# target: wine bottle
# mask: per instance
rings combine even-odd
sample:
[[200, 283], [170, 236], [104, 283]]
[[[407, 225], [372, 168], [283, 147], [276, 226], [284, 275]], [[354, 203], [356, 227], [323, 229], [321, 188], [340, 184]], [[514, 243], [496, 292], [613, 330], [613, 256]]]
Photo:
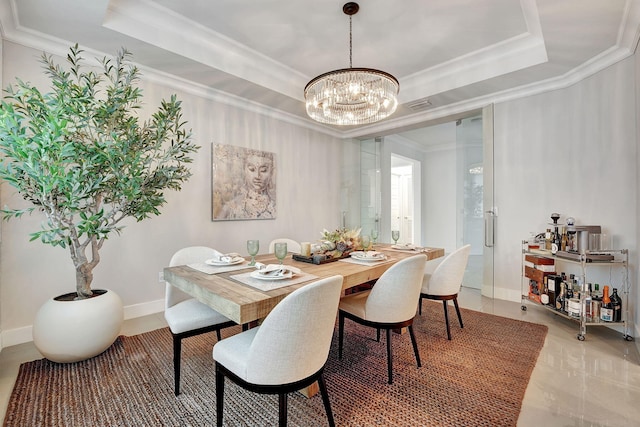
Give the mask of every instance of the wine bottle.
[[622, 301], [617, 292], [617, 288], [613, 288], [613, 292], [610, 298], [611, 302], [613, 306], [613, 322], [620, 322], [621, 320], [621, 315]]
[[602, 306], [600, 316], [601, 314], [601, 320], [607, 322], [611, 322], [613, 319], [613, 305], [609, 296], [609, 286], [605, 285], [603, 288], [602, 302]]

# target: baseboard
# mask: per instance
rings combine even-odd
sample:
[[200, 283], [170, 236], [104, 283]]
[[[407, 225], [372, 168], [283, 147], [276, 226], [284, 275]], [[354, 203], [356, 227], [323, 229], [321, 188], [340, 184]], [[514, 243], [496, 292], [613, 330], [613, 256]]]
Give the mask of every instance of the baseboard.
[[[32, 341], [32, 326], [30, 325], [24, 327], [0, 331], [0, 351], [5, 348], [15, 345], [26, 343]], [[163, 299], [137, 304], [124, 307], [124, 319], [126, 320], [145, 316], [161, 312], [164, 310], [164, 299]]]

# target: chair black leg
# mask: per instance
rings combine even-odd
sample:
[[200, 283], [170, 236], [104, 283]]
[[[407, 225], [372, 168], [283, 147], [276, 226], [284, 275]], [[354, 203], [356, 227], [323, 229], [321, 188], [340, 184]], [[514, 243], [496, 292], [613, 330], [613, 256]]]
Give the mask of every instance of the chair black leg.
[[443, 300], [444, 314], [447, 332], [448, 340], [451, 340], [450, 326], [449, 322], [448, 313], [447, 300]]
[[215, 377], [216, 385], [216, 415], [217, 427], [222, 427], [223, 425], [224, 390], [224, 375], [216, 363], [216, 379]]
[[279, 427], [286, 427], [287, 423], [287, 394], [285, 393], [279, 393]]
[[388, 384], [392, 384], [393, 380], [392, 375], [392, 357], [391, 336], [391, 329], [386, 329], [387, 346], [388, 366]]
[[418, 307], [419, 311], [419, 315], [422, 315], [422, 302], [423, 300], [422, 295], [419, 299]]
[[219, 342], [222, 338], [221, 339], [221, 334], [220, 329], [217, 329], [216, 332], [217, 339]]
[[180, 374], [181, 352], [181, 338], [173, 334], [173, 345], [174, 353], [173, 357], [174, 371], [174, 393], [177, 397], [180, 393]]
[[324, 405], [330, 427], [335, 427], [335, 423], [329, 400], [328, 394], [324, 380], [323, 375], [318, 376], [318, 383], [321, 395]]
[[377, 336], [376, 341], [379, 342], [380, 340], [380, 328], [377, 328]]
[[457, 314], [459, 322], [461, 328], [463, 328], [463, 324], [459, 307], [457, 300], [457, 297], [453, 299], [454, 304]]
[[414, 352], [415, 357], [417, 362], [417, 366], [421, 368], [421, 362], [418, 348], [415, 336], [412, 325], [411, 324], [408, 328]]
[[341, 361], [342, 357], [343, 339], [344, 321], [345, 317], [343, 316], [345, 315], [340, 312], [339, 313], [339, 358]]

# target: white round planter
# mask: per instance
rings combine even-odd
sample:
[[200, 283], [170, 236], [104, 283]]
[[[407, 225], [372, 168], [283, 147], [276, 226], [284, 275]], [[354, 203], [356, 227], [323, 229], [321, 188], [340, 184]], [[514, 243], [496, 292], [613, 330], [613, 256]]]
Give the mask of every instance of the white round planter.
[[69, 363], [88, 359], [101, 353], [111, 346], [120, 333], [123, 321], [123, 303], [119, 296], [112, 290], [94, 290], [94, 293], [103, 293], [91, 298], [73, 301], [59, 300], [65, 295], [48, 300], [38, 311], [33, 326], [33, 338], [35, 346], [44, 357], [54, 362]]

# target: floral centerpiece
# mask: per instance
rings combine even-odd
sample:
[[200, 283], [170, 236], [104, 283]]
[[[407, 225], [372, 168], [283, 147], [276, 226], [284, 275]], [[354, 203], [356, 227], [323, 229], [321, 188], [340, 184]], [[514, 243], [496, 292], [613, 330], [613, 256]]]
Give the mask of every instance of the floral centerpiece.
[[362, 246], [360, 234], [361, 230], [360, 228], [354, 229], [340, 228], [333, 231], [323, 230], [321, 240], [312, 246], [312, 254], [323, 254], [331, 258], [341, 258], [353, 251], [361, 248]]

